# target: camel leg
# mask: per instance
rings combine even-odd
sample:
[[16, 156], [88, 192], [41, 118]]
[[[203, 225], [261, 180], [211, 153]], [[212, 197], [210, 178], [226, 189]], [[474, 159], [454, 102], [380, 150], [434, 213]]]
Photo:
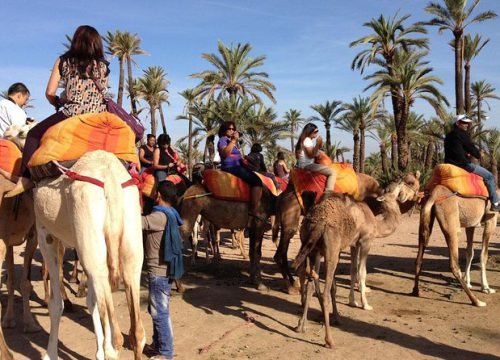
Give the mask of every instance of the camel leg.
[[50, 298], [50, 293], [49, 272], [44, 259], [42, 259], [42, 265], [41, 267], [42, 277], [44, 288], [44, 300], [45, 306], [49, 307], [48, 306]]
[[215, 232], [214, 236], [212, 238], [212, 242], [213, 256], [216, 261], [221, 260], [220, 250], [219, 246], [221, 237], [220, 236], [220, 232]]
[[69, 282], [72, 283], [78, 283], [78, 269], [79, 261], [77, 253], [75, 249], [73, 249], [74, 256], [75, 258], [73, 268]]
[[350, 278], [351, 276], [350, 282], [349, 305], [353, 307], [360, 307], [355, 298], [355, 287], [359, 284], [358, 277], [358, 271], [359, 267], [358, 264], [360, 249], [359, 245], [351, 246], [350, 256], [351, 260], [350, 265]]
[[[90, 284], [88, 288], [87, 297], [86, 299], [88, 310], [91, 314], [94, 326], [94, 331], [97, 339], [104, 339], [104, 335], [100, 318], [99, 309], [98, 311], [96, 296], [92, 284]], [[96, 341], [96, 348], [97, 348], [95, 356], [97, 360], [104, 360], [105, 358], [104, 350], [102, 341]]]
[[464, 276], [464, 280], [468, 288], [472, 288], [471, 283], [470, 271], [472, 262], [473, 261], [474, 251], [473, 246], [474, 232], [475, 228], [473, 227], [467, 227], [466, 230], [467, 243], [466, 258], [466, 266]]
[[[12, 360], [14, 359], [12, 354], [9, 350], [4, 338], [2, 327], [0, 327], [0, 359]], [[1, 280], [4, 259], [5, 259], [7, 248], [4, 241], [0, 239], [0, 278]], [[0, 303], [0, 315], [1, 313], [1, 308], [2, 306], [0, 301]]]
[[81, 298], [87, 296], [87, 279], [88, 279], [87, 275], [85, 271], [82, 271], [82, 272], [78, 286], [76, 297]]
[[242, 230], [237, 230], [235, 233], [235, 237], [237, 242], [240, 249], [240, 253], [244, 260], [245, 259], [246, 261], [247, 257], [247, 256], [245, 252], [244, 241], [244, 231]]
[[432, 205], [429, 199], [428, 201], [424, 206], [421, 211], [419, 227], [419, 247], [418, 252], [415, 263], [415, 274], [414, 287], [412, 293], [413, 296], [419, 296], [419, 279], [421, 272], [424, 253], [429, 241], [430, 236], [432, 232], [433, 225], [435, 218], [435, 210]]
[[486, 271], [488, 256], [489, 241], [492, 233], [493, 233], [496, 227], [497, 221], [497, 214], [491, 219], [487, 220], [485, 223], [482, 240], [482, 248], [480, 257], [481, 269], [481, 288], [483, 293], [492, 294], [496, 292], [494, 289], [490, 288], [487, 280]]
[[458, 234], [454, 233], [446, 233], [445, 236], [449, 249], [450, 263], [450, 269], [453, 274], [462, 287], [469, 297], [471, 301], [474, 305], [479, 307], [486, 306], [486, 303], [479, 300], [477, 298], [467, 286], [462, 276], [459, 265], [458, 260], [459, 251], [458, 250]]
[[201, 228], [200, 223], [202, 220], [201, 215], [198, 215], [198, 216], [195, 222], [192, 233], [190, 237], [191, 241], [192, 254], [191, 255], [191, 264], [195, 266], [197, 254], [197, 248], [199, 240], [200, 232], [204, 231]]
[[290, 242], [297, 229], [295, 228], [291, 229], [281, 227], [280, 240], [275, 254], [273, 258], [279, 267], [283, 277], [286, 283], [286, 291], [290, 294], [297, 294], [298, 284], [296, 284], [288, 263], [288, 251]]
[[[303, 296], [304, 300], [303, 301], [303, 312], [295, 331], [300, 333], [304, 333], [305, 329], [305, 324], [307, 321], [307, 315], [310, 302], [312, 297], [313, 289], [314, 284], [311, 278], [307, 278], [302, 288]], [[305, 268], [304, 271], [301, 271], [301, 275], [303, 273], [305, 276]], [[304, 267], [306, 265], [301, 265]]]
[[64, 310], [69, 313], [73, 313], [73, 305], [68, 296], [66, 290], [64, 283], [64, 259], [65, 249], [64, 245], [61, 244], [63, 243], [59, 243], [58, 254], [60, 267], [59, 270], [59, 277], [61, 284], [60, 283], [61, 294], [63, 299], [64, 305]]
[[16, 327], [16, 317], [14, 313], [14, 296], [15, 274], [13, 254], [13, 246], [7, 246], [6, 258], [7, 262], [7, 280], [8, 300], [7, 307], [6, 311], [2, 320], [2, 327], [7, 328], [12, 328]]
[[366, 266], [367, 259], [370, 248], [371, 243], [371, 239], [364, 239], [364, 241], [362, 240], [360, 251], [359, 268], [359, 289], [361, 294], [361, 298], [362, 306], [364, 310], [373, 310], [373, 307], [369, 305], [367, 300], [366, 293], [366, 277], [367, 273]]
[[251, 266], [250, 273], [250, 279], [252, 283], [256, 284], [258, 290], [267, 290], [267, 287], [262, 283], [260, 263], [262, 254], [262, 241], [264, 233], [265, 222], [254, 217], [253, 219], [252, 225], [249, 230], [250, 240], [250, 262]]
[[50, 326], [49, 342], [47, 347], [47, 351], [43, 358], [45, 360], [54, 360], [58, 359], [58, 349], [59, 329], [60, 321], [63, 310], [63, 302], [61, 296], [59, 276], [58, 251], [58, 246], [59, 240], [49, 236], [41, 226], [37, 225], [37, 233], [39, 246], [50, 277], [50, 287], [52, 291], [50, 291], [48, 307], [49, 311], [51, 325]]
[[32, 289], [33, 289], [30, 278], [32, 261], [33, 257], [38, 245], [36, 234], [32, 231], [27, 235], [22, 276], [20, 286], [20, 288], [23, 300], [23, 316], [24, 332], [31, 333], [40, 331], [41, 327], [37, 324], [32, 315], [29, 302]]

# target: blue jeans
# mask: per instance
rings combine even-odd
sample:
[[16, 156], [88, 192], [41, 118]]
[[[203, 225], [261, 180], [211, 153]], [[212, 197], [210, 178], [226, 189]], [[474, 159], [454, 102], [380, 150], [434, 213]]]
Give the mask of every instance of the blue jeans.
[[468, 163], [465, 168], [468, 171], [478, 175], [482, 177], [487, 188], [489, 195], [491, 203], [497, 203], [499, 200], [498, 196], [496, 192], [496, 186], [493, 174], [486, 169], [480, 166], [473, 163]]
[[156, 276], [149, 273], [149, 307], [148, 309], [153, 321], [153, 345], [158, 352], [169, 359], [173, 359], [173, 330], [170, 316], [169, 305], [171, 285], [167, 276]]

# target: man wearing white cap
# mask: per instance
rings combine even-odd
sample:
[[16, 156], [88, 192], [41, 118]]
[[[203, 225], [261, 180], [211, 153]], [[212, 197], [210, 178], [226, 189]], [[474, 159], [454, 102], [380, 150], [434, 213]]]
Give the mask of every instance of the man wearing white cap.
[[473, 143], [467, 131], [472, 121], [465, 115], [457, 115], [455, 118], [455, 123], [452, 131], [446, 135], [444, 143], [445, 157], [444, 162], [458, 166], [470, 172], [478, 175], [482, 177], [488, 190], [490, 200], [492, 204], [491, 209], [493, 211], [500, 211], [499, 199], [496, 192], [496, 186], [493, 174], [485, 168], [471, 162], [470, 157], [472, 156], [480, 160], [481, 155], [480, 151]]

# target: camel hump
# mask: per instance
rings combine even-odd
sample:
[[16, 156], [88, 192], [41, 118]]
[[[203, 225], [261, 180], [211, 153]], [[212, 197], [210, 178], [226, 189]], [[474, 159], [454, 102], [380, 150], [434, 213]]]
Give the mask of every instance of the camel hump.
[[463, 196], [477, 196], [488, 197], [488, 193], [482, 177], [451, 164], [438, 164], [433, 170], [431, 178], [424, 189], [430, 192], [438, 185], [445, 186], [453, 192], [456, 192]]
[[22, 155], [17, 145], [13, 142], [9, 140], [5, 139], [0, 139], [0, 168], [12, 174], [19, 175], [21, 164], [21, 159]]

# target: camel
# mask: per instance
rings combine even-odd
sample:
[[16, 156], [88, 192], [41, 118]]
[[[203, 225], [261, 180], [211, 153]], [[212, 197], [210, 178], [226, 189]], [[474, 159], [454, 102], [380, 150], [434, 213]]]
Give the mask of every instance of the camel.
[[[450, 270], [465, 291], [473, 305], [481, 307], [486, 306], [485, 302], [479, 300], [471, 291], [470, 276], [470, 271], [473, 255], [473, 241], [475, 228], [484, 222], [484, 230], [482, 240], [482, 249], [480, 258], [481, 270], [481, 291], [488, 294], [496, 293], [494, 289], [490, 288], [486, 276], [486, 265], [488, 258], [488, 249], [490, 237], [494, 232], [496, 227], [498, 214], [494, 212], [488, 212], [489, 202], [482, 198], [469, 198], [458, 196], [446, 187], [438, 184], [432, 191], [422, 208], [420, 216], [419, 233], [419, 248], [416, 260], [415, 281], [412, 294], [419, 297], [419, 279], [422, 268], [423, 255], [428, 243], [436, 217], [449, 249], [449, 258]], [[467, 239], [467, 256], [465, 276], [463, 278], [458, 261], [459, 252], [458, 250], [459, 236], [461, 228], [465, 228]]]
[[34, 190], [34, 207], [39, 246], [49, 271], [52, 291], [49, 306], [51, 328], [47, 350], [44, 359], [54, 360], [58, 358], [58, 349], [59, 326], [63, 305], [60, 294], [58, 249], [60, 241], [66, 247], [75, 248], [83, 268], [88, 277], [88, 286], [87, 305], [92, 316], [97, 343], [96, 359], [117, 359], [123, 339], [114, 310], [111, 289], [122, 279], [124, 284], [130, 315], [130, 327], [129, 336], [135, 359], [140, 359], [146, 339], [140, 315], [140, 279], [143, 257], [142, 234], [139, 198], [139, 192], [135, 186], [129, 186], [131, 177], [118, 159], [113, 154], [98, 150], [83, 155], [74, 165], [71, 170], [86, 177], [102, 181], [103, 187], [86, 181], [74, 181], [65, 176], [44, 179], [39, 182]]
[[[186, 243], [191, 235], [191, 234], [197, 218], [200, 214], [211, 223], [218, 228], [234, 229], [241, 229], [246, 227], [250, 224], [249, 229], [250, 247], [249, 251], [250, 263], [250, 281], [262, 290], [266, 288], [262, 282], [261, 277], [260, 263], [261, 255], [261, 248], [266, 222], [254, 217], [249, 217], [249, 204], [245, 202], [241, 202], [220, 200], [208, 195], [206, 190], [202, 185], [196, 184], [188, 188], [181, 200], [180, 207], [180, 213], [185, 223], [181, 228], [181, 234]], [[268, 218], [273, 214], [275, 201], [273, 196], [268, 189], [264, 187], [259, 212], [260, 217]]]
[[[386, 194], [378, 198], [380, 202], [380, 212], [377, 216], [365, 202], [355, 201], [349, 196], [334, 194], [326, 196], [321, 202], [311, 208], [304, 219], [300, 231], [302, 245], [294, 263], [295, 268], [302, 267], [307, 257], [318, 266], [320, 255], [324, 256], [326, 280], [323, 293], [319, 293], [319, 282], [315, 272], [311, 272], [315, 279], [316, 289], [324, 317], [326, 347], [331, 348], [333, 344], [329, 321], [331, 300], [335, 321], [339, 322], [335, 296], [335, 273], [342, 249], [351, 246], [351, 283], [349, 299], [349, 305], [357, 306], [354, 296], [354, 287], [359, 277], [359, 287], [363, 309], [368, 310], [374, 309], [368, 304], [366, 296], [366, 262], [371, 243], [376, 238], [386, 237], [393, 233], [399, 224], [401, 215], [400, 204], [414, 203], [419, 187], [418, 175], [407, 174], [404, 180], [394, 182], [388, 188]], [[311, 295], [312, 285], [309, 280], [305, 288], [305, 302], [302, 316], [296, 330], [303, 333]]]
[[[290, 182], [285, 191], [278, 198], [276, 205], [276, 215], [272, 231], [272, 236], [274, 244], [278, 242], [278, 231], [280, 234], [279, 243], [275, 254], [274, 259], [280, 268], [283, 278], [286, 282], [286, 289], [289, 294], [296, 294], [299, 286], [295, 281], [288, 264], [288, 249], [291, 240], [299, 228], [299, 223], [302, 210], [298, 200], [292, 183]], [[381, 195], [383, 191], [378, 182], [372, 177], [362, 173], [357, 173], [358, 183], [358, 193], [360, 199], [373, 198]]]

